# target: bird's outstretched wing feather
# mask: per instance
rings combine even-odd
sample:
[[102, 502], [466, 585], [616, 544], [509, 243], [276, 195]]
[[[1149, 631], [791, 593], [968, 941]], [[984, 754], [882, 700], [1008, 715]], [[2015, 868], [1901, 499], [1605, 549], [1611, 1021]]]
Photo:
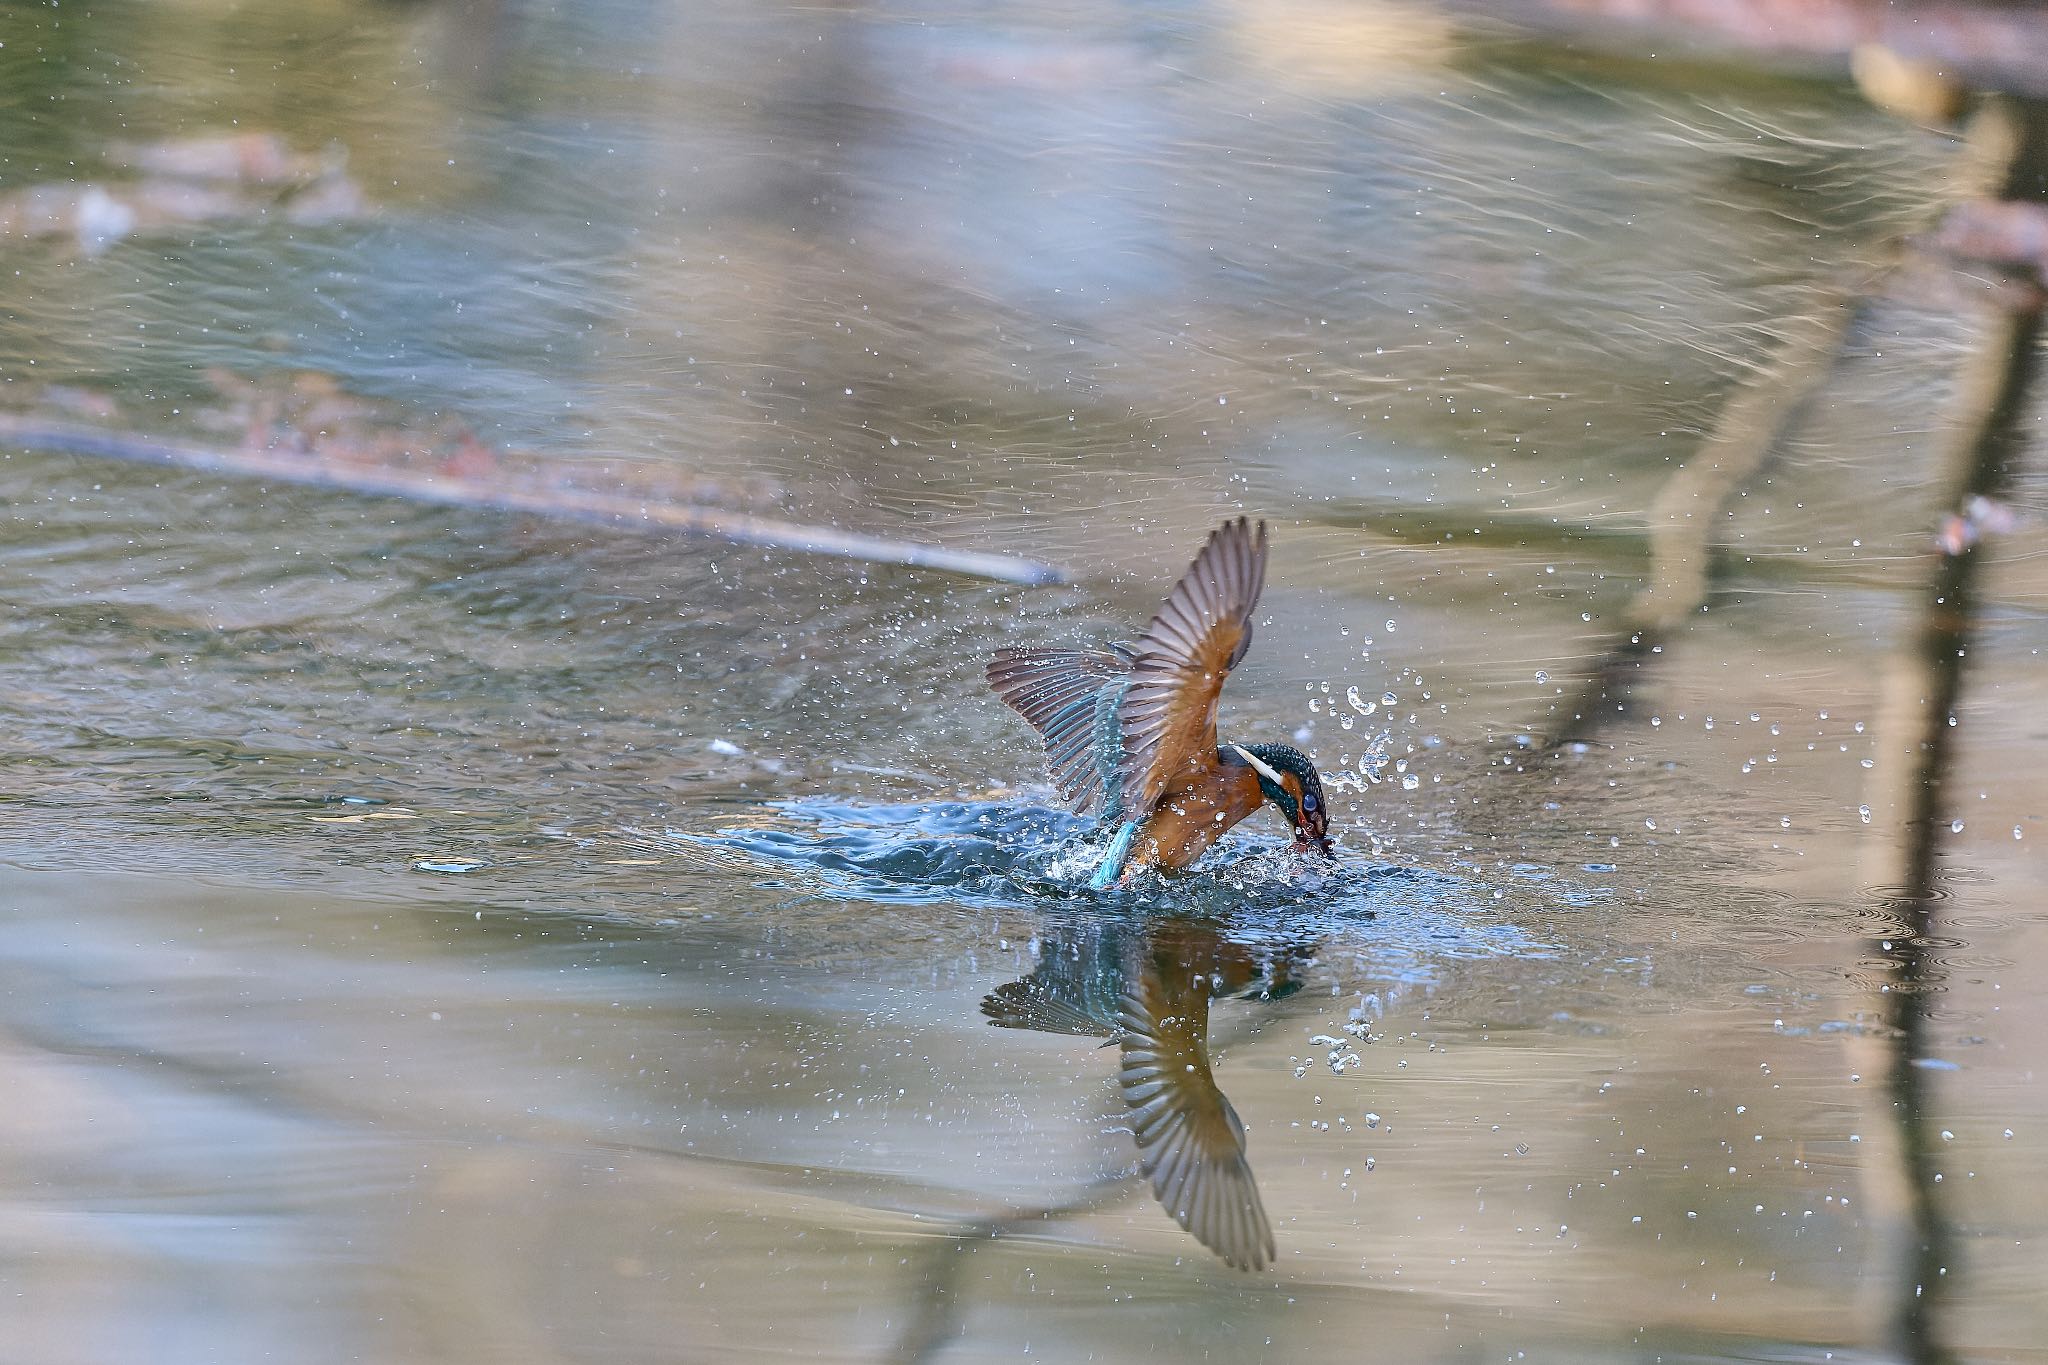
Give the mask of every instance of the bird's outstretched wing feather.
[[1097, 751], [1097, 702], [1103, 688], [1128, 682], [1133, 664], [1132, 654], [1113, 647], [1105, 649], [1007, 648], [998, 651], [986, 670], [987, 680], [1003, 701], [1021, 714], [1043, 736], [1049, 770], [1060, 793], [1074, 812], [1085, 812], [1106, 794]]
[[1152, 809], [1178, 770], [1189, 764], [1214, 760], [1217, 704], [1226, 675], [1243, 657], [1252, 639], [1252, 616], [1263, 587], [1267, 555], [1266, 525], [1239, 517], [1214, 531], [1138, 643], [1119, 714], [1122, 737], [1122, 808], [1136, 818]]

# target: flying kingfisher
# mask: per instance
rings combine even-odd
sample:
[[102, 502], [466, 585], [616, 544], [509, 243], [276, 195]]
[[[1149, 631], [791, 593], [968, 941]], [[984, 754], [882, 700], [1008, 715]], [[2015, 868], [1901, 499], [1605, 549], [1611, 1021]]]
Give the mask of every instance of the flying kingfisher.
[[1076, 814], [1100, 807], [1099, 826], [1114, 833], [1089, 886], [1099, 890], [1117, 884], [1138, 867], [1178, 870], [1192, 864], [1220, 835], [1271, 801], [1291, 824], [1297, 851], [1331, 855], [1326, 802], [1318, 774], [1307, 756], [1287, 744], [1218, 744], [1216, 708], [1226, 676], [1248, 650], [1267, 560], [1267, 525], [1239, 517], [1214, 531], [1138, 642], [1096, 649], [1008, 648], [999, 651], [986, 670], [990, 686], [1042, 734], [1054, 783]]

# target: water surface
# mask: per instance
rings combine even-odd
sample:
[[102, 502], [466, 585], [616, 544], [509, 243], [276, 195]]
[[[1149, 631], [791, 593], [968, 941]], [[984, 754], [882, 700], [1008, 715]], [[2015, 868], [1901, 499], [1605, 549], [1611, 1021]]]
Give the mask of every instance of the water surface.
[[[1941, 204], [1959, 152], [1832, 85], [1607, 64], [1456, 32], [1424, 10], [1294, 4], [976, 6], [143, 4], [4, 9], [3, 187], [121, 182], [114, 145], [262, 129], [308, 151], [336, 144], [374, 211], [324, 222], [237, 215], [88, 241], [10, 237], [0, 289], [0, 375], [27, 406], [68, 385], [189, 436], [231, 375], [301, 372], [562, 462], [652, 458], [802, 521], [1054, 560], [1074, 579], [1050, 590], [0, 449], [0, 1152], [0, 1334], [18, 1360], [710, 1360], [757, 1352], [822, 1358], [1792, 1360], [1879, 1358], [1901, 1313], [1923, 1358], [2025, 1359], [2038, 1352], [2048, 1117], [2038, 1077], [2048, 930], [2036, 892], [2048, 622], [2039, 470], [2022, 468], [1982, 582], [1928, 886], [1898, 884], [1908, 736], [1887, 719], [1886, 689], [1917, 666], [1954, 375], [1985, 326], [1975, 292], [1930, 265], [1877, 292], [1792, 439], [1719, 507], [1711, 593], [1679, 629], [1626, 657], [1632, 692], [1587, 701], [1651, 568], [1650, 503], [1776, 341]], [[1119, 902], [1074, 891], [1033, 741], [979, 682], [993, 648], [1135, 634], [1212, 525], [1243, 510], [1274, 525], [1256, 646], [1225, 694], [1226, 736], [1299, 742], [1333, 778], [1339, 868], [1304, 873], [1270, 814], [1246, 823], [1205, 874]], [[983, 1000], [1087, 945], [1109, 981], [1170, 921], [1246, 972], [1212, 1003], [1207, 1038], [1274, 1230], [1271, 1267], [1231, 1271], [1174, 1223], [1138, 1182], [1114, 1058], [1097, 1037], [990, 1026]], [[1912, 1261], [1914, 1209], [1934, 1213], [1939, 1275]]]

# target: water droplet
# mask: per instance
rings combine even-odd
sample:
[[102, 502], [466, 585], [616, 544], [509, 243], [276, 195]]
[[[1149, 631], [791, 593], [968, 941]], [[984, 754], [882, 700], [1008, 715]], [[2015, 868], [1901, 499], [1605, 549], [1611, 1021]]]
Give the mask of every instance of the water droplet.
[[1653, 831], [1658, 828], [1656, 821], [1651, 818], [1645, 818], [1644, 823], [1646, 828]]
[[1952, 821], [1950, 826], [1952, 833], [1961, 833], [1964, 827], [1964, 821], [1958, 817]]
[[1534, 676], [1536, 682], [1540, 684], [1547, 684], [1550, 680], [1548, 673], [1544, 670], [1538, 670]]
[[1420, 785], [1419, 775], [1411, 774], [1403, 776], [1401, 784], [1404, 791], [1416, 791]]
[[1859, 805], [1858, 812], [1861, 822], [1867, 825], [1871, 823], [1872, 819], [1872, 813], [1871, 808], [1867, 805]]
[[1391, 692], [1385, 692], [1380, 699], [1380, 704], [1391, 707], [1398, 704], [1398, 699], [1396, 695]]

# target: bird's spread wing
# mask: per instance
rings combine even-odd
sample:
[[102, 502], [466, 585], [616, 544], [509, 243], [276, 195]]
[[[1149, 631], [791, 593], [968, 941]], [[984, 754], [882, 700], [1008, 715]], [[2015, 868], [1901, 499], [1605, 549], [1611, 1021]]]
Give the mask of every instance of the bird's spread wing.
[[1104, 795], [1102, 771], [1096, 755], [1097, 700], [1104, 687], [1127, 682], [1134, 661], [1129, 653], [1116, 649], [1006, 648], [998, 651], [985, 672], [990, 686], [1042, 734], [1054, 783], [1073, 810], [1082, 813]]
[[1022, 979], [1005, 983], [983, 998], [980, 1009], [993, 1026], [1059, 1034], [1106, 1037], [1114, 1033], [1114, 1029], [1092, 1017], [1076, 1002], [1067, 998], [1050, 983], [1035, 973]]
[[1209, 1011], [1209, 977], [1186, 964], [1154, 963], [1120, 1003], [1121, 1059], [1119, 1082], [1136, 1137], [1141, 1169], [1164, 1208], [1185, 1229], [1235, 1268], [1261, 1270], [1275, 1258], [1274, 1237], [1248, 1162], [1243, 1123], [1216, 1084], [1207, 1056], [1206, 1033]]
[[1262, 589], [1267, 558], [1266, 526], [1240, 517], [1215, 530], [1139, 641], [1119, 716], [1122, 734], [1122, 808], [1137, 818], [1153, 809], [1176, 771], [1189, 763], [1212, 760], [1216, 747], [1216, 710], [1225, 677], [1244, 655], [1252, 639], [1252, 616]]

